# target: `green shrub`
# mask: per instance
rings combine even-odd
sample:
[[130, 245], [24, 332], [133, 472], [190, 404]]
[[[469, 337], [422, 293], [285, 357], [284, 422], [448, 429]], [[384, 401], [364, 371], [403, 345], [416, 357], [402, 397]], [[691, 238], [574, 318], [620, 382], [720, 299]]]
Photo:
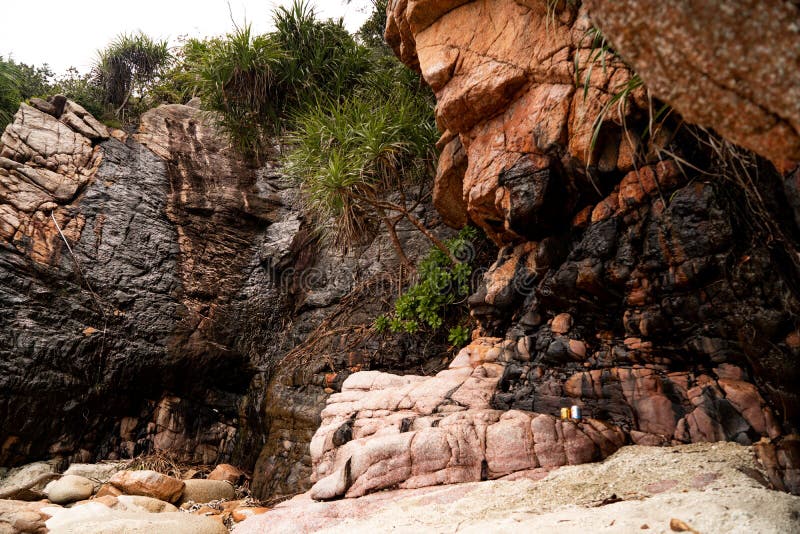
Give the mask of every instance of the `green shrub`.
[[21, 101], [21, 97], [19, 89], [21, 80], [20, 73], [16, 66], [11, 62], [0, 59], [0, 129], [3, 128], [12, 121], [13, 117], [16, 112]]
[[14, 63], [19, 73], [20, 81], [19, 90], [21, 98], [24, 100], [34, 97], [44, 98], [52, 94], [53, 81], [55, 76], [53, 72], [47, 64], [40, 66], [34, 66], [21, 63]]
[[103, 101], [103, 93], [101, 88], [95, 83], [91, 74], [81, 74], [76, 68], [70, 67], [65, 74], [57, 78], [50, 89], [48, 94], [63, 94], [68, 98], [78, 103], [98, 119], [106, 120], [113, 117], [113, 115], [107, 118]]
[[343, 246], [356, 241], [368, 234], [366, 230], [382, 219], [387, 209], [386, 193], [403, 184], [408, 185], [428, 176], [432, 163], [436, 131], [433, 123], [431, 109], [406, 92], [399, 92], [391, 101], [373, 93], [367, 91], [340, 102], [319, 103], [297, 114], [294, 119], [296, 128], [288, 138], [291, 150], [285, 160], [285, 169], [301, 183], [309, 210], [335, 243]]
[[272, 15], [276, 31], [267, 35], [254, 35], [249, 24], [222, 38], [188, 41], [182, 49], [183, 67], [172, 75], [177, 85], [200, 97], [205, 110], [216, 112], [219, 125], [229, 136], [234, 146], [247, 156], [259, 161], [271, 137], [280, 134], [291, 125], [292, 118], [297, 111], [322, 101], [339, 101], [351, 93], [363, 74], [371, 70], [370, 54], [347, 33], [341, 21], [318, 21], [312, 7], [306, 2], [298, 0], [288, 7], [278, 7]]
[[[445, 242], [452, 255], [463, 260], [453, 263], [449, 257], [437, 248], [432, 248], [427, 257], [419, 264], [418, 281], [410, 287], [396, 300], [393, 313], [379, 316], [374, 323], [374, 328], [381, 333], [388, 331], [414, 333], [424, 328], [436, 331], [444, 326], [446, 313], [455, 305], [464, 301], [470, 292], [470, 281], [473, 270], [473, 242], [478, 236], [477, 229], [468, 226], [461, 230], [457, 236]], [[461, 346], [469, 340], [469, 329], [461, 324], [449, 329], [448, 340], [453, 346]]]
[[275, 40], [265, 35], [253, 35], [250, 25], [246, 25], [223, 38], [202, 40], [191, 39], [183, 46], [184, 65], [185, 71], [176, 75], [179, 82], [185, 85], [187, 90], [200, 97], [204, 109], [214, 112], [219, 126], [230, 138], [235, 148], [245, 155], [258, 160], [269, 135], [275, 133], [284, 96], [281, 90], [281, 66], [285, 59], [285, 54]]
[[[140, 32], [136, 34], [121, 34], [98, 54], [98, 58], [93, 68], [93, 84], [100, 88], [103, 103], [113, 108], [114, 115], [118, 116], [127, 108], [134, 108], [132, 115], [137, 116], [144, 110], [142, 105], [145, 101], [150, 86], [157, 81], [174, 59], [168, 49], [166, 41], [156, 41]], [[138, 97], [138, 106], [129, 103], [134, 96]]]
[[306, 0], [295, 0], [290, 7], [278, 7], [273, 14], [273, 22], [276, 28], [273, 38], [286, 54], [286, 60], [282, 66], [282, 82], [287, 96], [284, 111], [290, 111], [310, 105], [321, 98], [334, 101], [344, 98], [358, 85], [362, 76], [372, 69], [369, 49], [358, 44], [344, 27], [342, 20], [317, 20], [314, 8]]
[[389, 52], [388, 46], [385, 44], [383, 36], [385, 30], [387, 19], [387, 0], [371, 0], [372, 11], [369, 17], [363, 24], [357, 33], [358, 38], [366, 45], [373, 49]]

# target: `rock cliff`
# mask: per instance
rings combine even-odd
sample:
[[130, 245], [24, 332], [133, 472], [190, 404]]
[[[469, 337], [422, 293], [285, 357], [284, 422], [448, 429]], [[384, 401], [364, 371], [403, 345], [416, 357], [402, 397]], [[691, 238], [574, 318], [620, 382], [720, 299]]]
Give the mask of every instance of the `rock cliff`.
[[[385, 347], [367, 328], [376, 314], [384, 311], [386, 289], [397, 282], [398, 263], [387, 239], [380, 238], [344, 254], [319, 243], [303, 213], [297, 187], [272, 165], [253, 169], [241, 161], [198, 108], [178, 105], [163, 106], [145, 113], [135, 136], [107, 129], [74, 103], [58, 97], [23, 105], [3, 135], [0, 147], [0, 393], [0, 465], [13, 465], [37, 458], [61, 457], [65, 462], [120, 458], [156, 451], [169, 452], [179, 461], [207, 463], [234, 461], [250, 469], [260, 460], [254, 487], [263, 496], [295, 493], [307, 486], [310, 463], [307, 450], [329, 387], [342, 382], [351, 368], [403, 369], [421, 363], [437, 346], [422, 349], [409, 336]], [[427, 251], [425, 239], [401, 225], [398, 233], [413, 258]], [[434, 227], [438, 222], [434, 212], [422, 204], [417, 215]], [[318, 329], [325, 320], [345, 333], [326, 337]], [[362, 346], [378, 357], [352, 356]], [[341, 303], [359, 285], [361, 293]], [[303, 350], [305, 342], [313, 343], [313, 353]]]
[[[800, 184], [795, 76], [797, 7], [791, 3], [732, 2], [753, 15], [745, 20], [724, 6], [692, 16], [683, 3], [522, 0], [389, 0], [386, 38], [398, 57], [420, 73], [436, 94], [440, 158], [432, 193], [436, 212], [422, 204], [416, 214], [431, 227], [479, 225], [500, 249], [469, 302], [476, 325], [472, 342], [442, 369], [444, 349], [411, 337], [383, 340], [368, 327], [404, 274], [383, 235], [344, 254], [320, 243], [304, 218], [297, 188], [273, 165], [253, 169], [234, 155], [200, 111], [190, 106], [163, 106], [146, 113], [135, 136], [105, 128], [77, 105], [60, 97], [23, 106], [0, 140], [0, 465], [49, 456], [85, 461], [167, 450], [183, 461], [254, 466], [253, 490], [258, 497], [294, 494], [314, 484], [308, 496], [320, 499], [361, 496], [380, 490], [514, 477], [540, 479], [557, 467], [601, 460], [627, 444], [674, 445], [722, 440], [753, 446], [773, 488], [800, 492], [800, 364]], [[761, 20], [776, 39], [768, 61], [737, 49], [738, 42], [754, 45]], [[412, 257], [419, 257], [429, 244], [403, 226], [398, 234]], [[581, 420], [561, 420], [561, 407], [580, 405]]]
[[[690, 125], [679, 115], [688, 100], [676, 97], [672, 109], [657, 100], [641, 81], [649, 75], [656, 79], [672, 53], [680, 58], [682, 45], [662, 50], [668, 58], [655, 65], [646, 61], [651, 48], [636, 49], [644, 71], [639, 75], [616, 54], [589, 17], [595, 12], [625, 54], [625, 36], [648, 39], [619, 20], [658, 18], [641, 5], [622, 16], [623, 7], [596, 2], [392, 0], [385, 36], [403, 62], [419, 70], [437, 96], [436, 118], [443, 132], [434, 202], [447, 222], [456, 226], [469, 220], [482, 227], [502, 250], [469, 303], [478, 325], [473, 344], [433, 378], [355, 374], [329, 402], [311, 448], [314, 471], [312, 497], [360, 496], [369, 491], [479, 480], [601, 459], [625, 443], [656, 445], [726, 440], [755, 444], [775, 488], [800, 491], [800, 402], [794, 385], [798, 377], [798, 229], [793, 212], [797, 199], [792, 176], [783, 174], [797, 159], [788, 128], [793, 118], [764, 125], [722, 112], [739, 104], [719, 96], [715, 113], [693, 114], [700, 100], [685, 108]], [[773, 159], [777, 167], [702, 127], [712, 127]], [[557, 420], [561, 406], [580, 405], [585, 419], [579, 422]], [[689, 35], [700, 27], [693, 21], [678, 28]], [[717, 53], [705, 40], [698, 55]], [[736, 134], [749, 123], [754, 138]], [[793, 88], [791, 76], [781, 82]], [[676, 7], [669, 14], [687, 14]]]

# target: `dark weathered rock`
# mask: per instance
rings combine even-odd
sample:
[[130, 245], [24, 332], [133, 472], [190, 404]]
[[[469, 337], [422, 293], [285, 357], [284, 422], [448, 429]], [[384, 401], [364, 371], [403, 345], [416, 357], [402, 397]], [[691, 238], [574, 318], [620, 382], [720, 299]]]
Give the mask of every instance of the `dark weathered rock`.
[[[800, 309], [800, 234], [795, 163], [798, 158], [796, 71], [785, 66], [797, 63], [796, 5], [781, 2], [716, 4], [695, 9], [685, 2], [666, 7], [652, 2], [533, 2], [513, 0], [455, 2], [439, 10], [428, 1], [389, 1], [386, 38], [399, 57], [429, 81], [437, 96], [437, 119], [448, 139], [458, 137], [468, 159], [460, 183], [468, 217], [504, 248], [469, 302], [480, 336], [502, 336], [514, 348], [516, 363], [507, 365], [494, 395], [493, 408], [557, 415], [561, 407], [579, 404], [586, 416], [614, 423], [635, 443], [658, 444], [727, 440], [748, 444], [764, 440], [776, 447], [800, 427], [800, 398], [796, 390], [800, 344], [795, 317]], [[795, 492], [793, 447], [785, 445], [781, 461], [772, 462], [773, 474]], [[648, 99], [637, 75], [683, 117], [650, 123], [662, 103]], [[683, 119], [700, 123], [770, 158], [777, 167], [711, 133], [684, 126]], [[591, 27], [595, 21], [615, 46], [619, 56], [593, 42]], [[438, 180], [451, 180], [452, 157], [445, 149]], [[764, 47], [764, 31], [774, 38]]]
[[[314, 332], [326, 315], [336, 312], [338, 323], [368, 332], [375, 315], [385, 310], [384, 292], [393, 285], [399, 264], [387, 239], [381, 238], [344, 254], [319, 243], [304, 217], [298, 189], [271, 164], [257, 170], [246, 165], [196, 107], [164, 106], [144, 114], [139, 131], [132, 139], [113, 131], [112, 139], [100, 140], [93, 118], [72, 102], [61, 102], [61, 120], [67, 112], [84, 122], [58, 120], [55, 102], [35, 102], [41, 110], [24, 106], [4, 136], [0, 169], [0, 357], [0, 412], [6, 414], [0, 432], [0, 464], [11, 465], [50, 456], [81, 462], [163, 451], [182, 461], [203, 463], [236, 462], [249, 470], [261, 455], [253, 486], [261, 495], [292, 494], [306, 486], [310, 463], [307, 451], [328, 387], [340, 384], [351, 370], [371, 365], [400, 367], [416, 365], [427, 356], [413, 341], [387, 342], [370, 335], [364, 340], [375, 359], [354, 356], [363, 342]], [[397, 229], [412, 259], [426, 252], [430, 243], [403, 223]], [[338, 303], [360, 284], [367, 288], [341, 311]], [[282, 358], [312, 335], [314, 345], [294, 352], [295, 358], [281, 365]], [[416, 214], [434, 227], [439, 221], [424, 204]], [[329, 383], [325, 375], [333, 371], [339, 377]]]

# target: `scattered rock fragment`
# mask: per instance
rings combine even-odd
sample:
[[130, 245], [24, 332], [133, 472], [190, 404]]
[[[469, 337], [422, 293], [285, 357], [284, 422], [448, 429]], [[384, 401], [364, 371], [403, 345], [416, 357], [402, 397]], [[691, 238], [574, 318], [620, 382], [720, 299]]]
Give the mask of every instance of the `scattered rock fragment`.
[[235, 466], [228, 464], [218, 464], [211, 472], [208, 476], [208, 480], [223, 480], [235, 485], [241, 482], [244, 477], [246, 476], [244, 472]]

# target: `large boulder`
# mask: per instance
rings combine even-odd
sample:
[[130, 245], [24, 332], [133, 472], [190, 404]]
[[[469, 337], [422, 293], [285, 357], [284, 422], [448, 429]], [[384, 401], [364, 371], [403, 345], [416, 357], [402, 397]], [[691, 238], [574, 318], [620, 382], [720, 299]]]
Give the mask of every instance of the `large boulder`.
[[50, 481], [57, 477], [56, 466], [53, 462], [45, 462], [41, 461], [28, 464], [13, 469], [3, 469], [0, 475], [0, 498], [6, 498], [30, 501], [44, 498], [43, 490]]
[[59, 504], [66, 504], [86, 499], [88, 499], [93, 493], [95, 485], [93, 481], [85, 477], [76, 475], [65, 475], [48, 484], [44, 491], [47, 497], [52, 503]]
[[205, 503], [218, 500], [231, 500], [235, 498], [235, 493], [234, 486], [230, 482], [223, 480], [198, 479], [184, 480], [185, 487], [179, 502], [186, 502]]
[[128, 495], [139, 495], [153, 498], [172, 503], [178, 501], [184, 489], [185, 485], [183, 481], [174, 478], [157, 472], [148, 470], [134, 471], [127, 470], [115, 473], [108, 482]]
[[240, 469], [230, 464], [219, 464], [210, 472], [207, 478], [210, 480], [226, 481], [235, 485], [240, 483], [247, 475]]

